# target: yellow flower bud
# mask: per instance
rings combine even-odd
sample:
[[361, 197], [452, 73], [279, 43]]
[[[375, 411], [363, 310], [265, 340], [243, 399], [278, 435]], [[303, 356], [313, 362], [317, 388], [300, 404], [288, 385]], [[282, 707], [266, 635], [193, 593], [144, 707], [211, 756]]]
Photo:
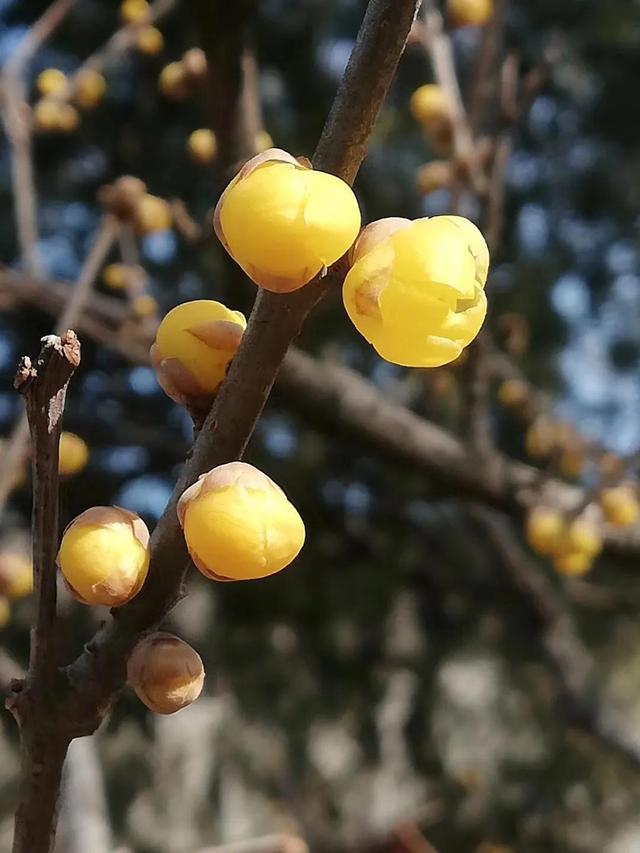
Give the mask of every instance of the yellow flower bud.
[[58, 125], [56, 129], [63, 133], [71, 133], [77, 129], [80, 119], [78, 112], [71, 104], [65, 103], [61, 103], [59, 108], [58, 121]]
[[274, 143], [270, 134], [265, 130], [261, 130], [256, 133], [254, 141], [256, 151], [260, 153], [274, 147]]
[[168, 98], [175, 100], [179, 100], [183, 99], [187, 96], [188, 92], [185, 70], [181, 62], [172, 62], [162, 69], [159, 76], [158, 85], [161, 94]]
[[138, 202], [135, 212], [135, 218], [138, 231], [142, 234], [146, 234], [169, 229], [172, 223], [172, 215], [170, 206], [164, 199], [150, 194], [145, 194]]
[[0, 629], [4, 628], [8, 623], [10, 619], [11, 611], [9, 601], [4, 597], [0, 595]]
[[487, 23], [493, 15], [493, 0], [447, 0], [447, 14], [450, 21], [455, 27], [470, 26], [481, 26]]
[[583, 449], [579, 446], [563, 448], [560, 456], [558, 464], [560, 471], [564, 477], [571, 479], [579, 477], [583, 469], [585, 459]]
[[575, 576], [587, 573], [593, 567], [593, 556], [582, 551], [577, 550], [573, 550], [559, 552], [552, 557], [552, 564], [558, 573], [569, 576]]
[[150, 8], [147, 0], [123, 0], [120, 7], [119, 13], [121, 21], [125, 24], [138, 24], [146, 22], [150, 16]]
[[135, 513], [113, 506], [98, 506], [87, 510], [75, 518], [65, 529], [58, 554], [58, 563], [68, 587], [73, 595], [84, 604], [117, 607], [123, 605], [137, 594], [143, 585], [149, 567], [149, 534], [146, 525]]
[[192, 160], [199, 165], [208, 165], [214, 160], [217, 150], [217, 144], [215, 134], [207, 128], [203, 128], [193, 131], [190, 135], [187, 142], [187, 150]]
[[60, 131], [63, 123], [63, 104], [59, 101], [52, 97], [46, 97], [36, 102], [33, 108], [33, 116], [34, 126], [37, 131], [44, 133], [51, 133]]
[[38, 76], [36, 82], [36, 86], [38, 93], [42, 96], [54, 96], [58, 98], [63, 97], [66, 93], [68, 86], [68, 78], [60, 69], [50, 68], [41, 72]]
[[410, 111], [414, 119], [421, 124], [428, 125], [443, 123], [448, 123], [450, 116], [450, 106], [444, 90], [436, 84], [427, 84], [421, 86], [413, 92], [409, 105]]
[[527, 383], [518, 379], [509, 379], [502, 382], [498, 389], [498, 402], [505, 408], [519, 408], [527, 402], [529, 395], [529, 387]]
[[557, 550], [561, 542], [565, 527], [565, 523], [561, 515], [555, 510], [547, 507], [539, 506], [531, 511], [527, 518], [525, 528], [525, 537], [532, 550], [541, 555], [546, 556]]
[[136, 47], [139, 52], [146, 56], [154, 56], [158, 54], [163, 50], [164, 44], [164, 38], [162, 32], [155, 27], [149, 25], [141, 28], [136, 37]]
[[24, 554], [17, 550], [2, 550], [0, 554], [0, 594], [10, 599], [20, 598], [29, 595], [33, 590], [33, 568], [31, 559]]
[[538, 418], [529, 428], [525, 435], [525, 448], [526, 452], [531, 458], [538, 459], [542, 459], [549, 456], [554, 450], [557, 444], [557, 431], [555, 426], [552, 422], [545, 418]]
[[205, 674], [201, 658], [191, 646], [176, 636], [163, 632], [157, 632], [144, 639], [138, 644], [129, 658], [127, 666], [127, 682], [135, 691], [139, 699], [152, 711], [159, 714], [173, 714], [195, 701], [202, 691]]
[[587, 555], [593, 559], [599, 554], [603, 547], [601, 533], [597, 525], [594, 520], [585, 516], [582, 516], [575, 519], [568, 525], [559, 551], [578, 552]]
[[113, 263], [105, 267], [102, 276], [103, 284], [111, 290], [123, 290], [127, 288], [131, 281], [131, 266], [121, 263]]
[[89, 451], [86, 443], [82, 438], [71, 432], [62, 432], [59, 444], [59, 473], [64, 476], [68, 476], [76, 474], [84, 469], [89, 459]]
[[143, 294], [132, 299], [131, 307], [134, 315], [140, 318], [145, 318], [157, 314], [159, 307], [156, 299], [152, 296], [148, 294]]
[[158, 328], [155, 342], [151, 350], [151, 357], [160, 384], [169, 397], [180, 404], [193, 403], [204, 397], [209, 398], [216, 392], [224, 378], [230, 362], [238, 348], [246, 325], [246, 320], [242, 312], [230, 310], [220, 303], [212, 300], [197, 300], [178, 305], [165, 316]]
[[418, 171], [416, 178], [416, 185], [419, 192], [423, 195], [427, 195], [437, 190], [447, 187], [452, 183], [453, 177], [453, 170], [452, 166], [448, 161], [442, 160], [434, 160], [423, 165]]
[[640, 507], [635, 489], [629, 485], [623, 484], [605, 489], [600, 493], [600, 504], [607, 522], [615, 527], [625, 527], [637, 523], [640, 517]]
[[394, 220], [390, 236], [368, 240], [367, 231], [371, 228], [375, 235], [383, 233], [385, 220], [366, 227], [352, 254], [354, 263], [344, 281], [343, 298], [347, 313], [358, 330], [386, 361], [409, 367], [437, 367], [455, 360], [479, 332], [486, 314], [486, 299], [483, 289], [488, 268], [488, 251], [481, 234], [473, 224], [458, 216], [440, 216], [412, 221]]
[[106, 91], [106, 81], [103, 75], [91, 68], [87, 68], [78, 72], [74, 79], [74, 101], [81, 109], [88, 110], [95, 109], [103, 99]]
[[215, 211], [214, 226], [217, 235], [229, 253], [257, 285], [274, 292], [290, 292], [303, 286], [336, 261], [350, 248], [360, 229], [360, 212], [354, 193], [347, 184], [335, 176], [311, 169], [280, 149], [270, 149], [249, 160], [222, 194]]
[[194, 47], [185, 52], [182, 58], [182, 64], [186, 78], [188, 84], [196, 85], [205, 81], [207, 72], [207, 60], [204, 51], [200, 48]]
[[241, 462], [233, 462], [218, 467], [200, 477], [198, 481], [185, 491], [179, 501], [177, 511], [189, 552], [197, 568], [207, 577], [218, 580], [244, 580], [262, 578], [280, 571], [292, 562], [303, 546], [305, 533], [303, 521], [282, 490], [267, 476], [252, 466]]

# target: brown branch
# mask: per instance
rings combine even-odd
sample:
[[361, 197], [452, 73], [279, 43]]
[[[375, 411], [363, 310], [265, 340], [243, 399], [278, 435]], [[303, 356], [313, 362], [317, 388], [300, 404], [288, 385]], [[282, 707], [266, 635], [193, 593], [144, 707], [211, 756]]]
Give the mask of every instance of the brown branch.
[[553, 667], [559, 685], [559, 699], [563, 701], [568, 720], [626, 759], [638, 769], [640, 765], [640, 745], [631, 731], [625, 731], [613, 723], [611, 716], [597, 688], [594, 675], [595, 667], [592, 657], [580, 638], [569, 607], [557, 586], [536, 565], [526, 554], [508, 522], [494, 512], [475, 508], [473, 516], [498, 556], [502, 569], [539, 625], [539, 641], [546, 656]]
[[[496, 455], [497, 476], [495, 480], [487, 477], [475, 454], [452, 433], [389, 399], [364, 377], [343, 366], [314, 358], [293, 346], [287, 353], [277, 380], [277, 387], [289, 406], [317, 428], [324, 429], [333, 436], [338, 428], [346, 431], [366, 447], [435, 479], [446, 494], [480, 501], [518, 516], [533, 503], [544, 502], [563, 510], [570, 510], [584, 502], [584, 489], [550, 477], [541, 482], [539, 469], [500, 454]], [[77, 327], [83, 334], [113, 350], [134, 364], [149, 364], [148, 341], [118, 337], [117, 328], [127, 315], [126, 308], [121, 302], [93, 293], [87, 311], [77, 320]], [[57, 315], [65, 301], [70, 285], [35, 280], [12, 274], [0, 274], [0, 290], [5, 286], [17, 298]], [[640, 528], [626, 530], [606, 529], [605, 543], [608, 553], [634, 559], [640, 554]], [[500, 367], [506, 376], [512, 375], [510, 362]]]
[[[260, 293], [241, 346], [196, 443], [170, 501], [152, 536], [152, 557], [148, 580], [137, 597], [116, 612], [112, 621], [95, 636], [81, 656], [67, 670], [69, 682], [77, 692], [75, 707], [83, 712], [84, 732], [93, 731], [110, 704], [114, 694], [123, 685], [126, 656], [140, 637], [154, 628], [163, 618], [179, 597], [188, 561], [184, 541], [176, 517], [176, 503], [185, 488], [203, 472], [216, 465], [241, 457], [271, 389], [290, 343], [297, 335], [308, 313], [338, 279], [337, 273], [330, 274], [287, 296]], [[358, 39], [316, 153], [315, 164], [352, 182], [365, 151], [366, 143], [394, 74], [416, 11], [417, 0], [370, 0]]]
[[31, 152], [31, 120], [24, 74], [27, 64], [38, 49], [51, 35], [78, 0], [54, 0], [41, 17], [31, 26], [7, 63], [2, 75], [3, 109], [2, 116], [6, 134], [10, 144], [14, 213], [21, 260], [26, 270], [35, 275], [41, 274], [42, 267], [37, 248], [38, 235], [37, 220], [37, 201]]
[[32, 529], [34, 580], [36, 615], [31, 637], [29, 669], [25, 683], [14, 686], [14, 694], [6, 703], [19, 723], [21, 735], [21, 778], [18, 810], [16, 816], [13, 853], [50, 852], [53, 848], [61, 771], [69, 740], [55, 704], [57, 674], [56, 597], [56, 557], [58, 546], [58, 464], [59, 442], [67, 385], [80, 360], [80, 345], [74, 333], [69, 330], [62, 339], [53, 335], [42, 338], [43, 347], [34, 366], [27, 356], [21, 360], [14, 384], [24, 396], [32, 441], [33, 495]]
[[[117, 223], [112, 217], [107, 215], [103, 219], [90, 252], [85, 261], [75, 284], [69, 293], [69, 298], [55, 325], [54, 334], [60, 336], [71, 326], [75, 324], [82, 313], [98, 274], [112, 246], [117, 234]], [[26, 415], [22, 415], [16, 424], [0, 459], [0, 510], [12, 490], [16, 475], [28, 454], [28, 429]], [[6, 273], [10, 278], [12, 273]]]
[[434, 76], [439, 86], [445, 91], [451, 113], [454, 152], [457, 160], [468, 170], [469, 181], [473, 190], [479, 194], [483, 193], [486, 187], [486, 177], [478, 160], [475, 142], [460, 89], [450, 40], [444, 29], [442, 17], [432, 0], [425, 0], [424, 11], [424, 31], [423, 44], [430, 58]]

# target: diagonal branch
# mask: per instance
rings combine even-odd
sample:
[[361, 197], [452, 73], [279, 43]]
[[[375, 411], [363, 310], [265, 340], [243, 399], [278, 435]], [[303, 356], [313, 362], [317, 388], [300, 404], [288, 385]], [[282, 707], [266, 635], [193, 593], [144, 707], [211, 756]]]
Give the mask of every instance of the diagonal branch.
[[[138, 596], [118, 611], [111, 622], [94, 637], [83, 654], [67, 670], [69, 680], [78, 692], [78, 701], [85, 709], [86, 730], [91, 731], [98, 725], [114, 694], [123, 684], [126, 657], [139, 638], [157, 625], [179, 597], [188, 561], [186, 549], [176, 516], [176, 503], [185, 488], [196, 480], [200, 473], [212, 467], [241, 457], [272, 387], [290, 343], [298, 334], [309, 312], [337, 281], [336, 273], [330, 274], [289, 295], [260, 293], [241, 346], [197, 441], [171, 499], [152, 536], [152, 557], [148, 580]], [[417, 9], [418, 0], [370, 0], [355, 47], [315, 156], [317, 165], [352, 182], [365, 151], [366, 143], [393, 77]]]
[[633, 733], [615, 725], [595, 682], [593, 659], [579, 636], [572, 614], [560, 591], [526, 554], [508, 522], [497, 513], [477, 508], [472, 513], [498, 557], [502, 569], [539, 625], [539, 641], [546, 656], [553, 667], [559, 687], [559, 699], [563, 701], [564, 709], [569, 721], [616, 752], [636, 767], [640, 767], [640, 745]]

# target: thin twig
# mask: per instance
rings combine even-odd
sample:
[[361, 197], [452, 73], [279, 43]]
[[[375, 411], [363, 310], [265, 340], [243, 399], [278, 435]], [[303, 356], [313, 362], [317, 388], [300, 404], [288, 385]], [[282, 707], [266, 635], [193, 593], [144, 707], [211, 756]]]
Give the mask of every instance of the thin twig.
[[474, 140], [460, 89], [450, 40], [444, 30], [442, 17], [432, 0], [425, 0], [424, 9], [424, 45], [429, 55], [435, 79], [439, 86], [445, 91], [451, 113], [454, 152], [457, 160], [468, 170], [470, 184], [475, 192], [482, 194], [486, 185], [486, 179], [478, 159]]
[[2, 77], [3, 105], [3, 123], [10, 144], [14, 213], [20, 256], [25, 269], [36, 276], [42, 273], [42, 265], [38, 253], [37, 201], [31, 152], [31, 120], [24, 74], [27, 64], [38, 49], [51, 35], [73, 7], [78, 0], [54, 0], [41, 17], [31, 26], [11, 57], [6, 63]]
[[[112, 246], [117, 234], [117, 222], [108, 214], [103, 220], [96, 234], [95, 240], [79, 274], [78, 278], [69, 295], [69, 300], [56, 323], [54, 333], [61, 336], [69, 327], [74, 325], [82, 313], [98, 274]], [[29, 433], [26, 414], [22, 414], [16, 424], [0, 458], [0, 510], [4, 505], [16, 481], [16, 475], [28, 454], [28, 441]]]

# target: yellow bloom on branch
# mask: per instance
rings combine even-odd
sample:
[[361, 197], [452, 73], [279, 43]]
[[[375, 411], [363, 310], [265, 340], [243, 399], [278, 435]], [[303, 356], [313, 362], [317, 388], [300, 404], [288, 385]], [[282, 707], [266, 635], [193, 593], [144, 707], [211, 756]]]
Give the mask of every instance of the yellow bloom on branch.
[[191, 646], [176, 636], [163, 632], [157, 632], [141, 641], [130, 656], [127, 666], [127, 682], [135, 691], [139, 699], [152, 711], [159, 714], [173, 714], [195, 701], [201, 693], [204, 681], [204, 669], [201, 658]]
[[86, 604], [116, 607], [126, 603], [138, 593], [146, 577], [149, 564], [149, 534], [146, 525], [136, 514], [115, 506], [91, 508], [80, 514], [69, 524], [64, 532], [58, 555], [58, 563], [69, 589], [78, 600]]
[[413, 92], [409, 105], [410, 111], [414, 119], [419, 123], [427, 126], [450, 121], [450, 108], [448, 99], [443, 89], [435, 84], [426, 84], [421, 86]]
[[207, 577], [218, 580], [244, 580], [262, 578], [280, 571], [292, 562], [303, 546], [305, 535], [303, 520], [282, 490], [267, 476], [249, 464], [235, 461], [218, 467], [200, 477], [198, 481], [184, 492], [178, 504], [178, 515], [189, 551], [196, 566]]
[[480, 231], [469, 221], [459, 216], [440, 216], [429, 219], [409, 220], [382, 220], [365, 228], [352, 253], [353, 265], [344, 281], [343, 298], [348, 315], [358, 330], [386, 361], [409, 367], [437, 367], [455, 360], [479, 332], [486, 314], [485, 284], [489, 263], [489, 252]]
[[606, 521], [610, 524], [617, 527], [625, 527], [637, 523], [640, 518], [640, 507], [636, 491], [631, 485], [625, 484], [604, 489], [600, 496], [600, 502]]
[[336, 261], [349, 249], [359, 232], [361, 220], [358, 204], [352, 189], [338, 177], [312, 169], [282, 150], [271, 148], [248, 161], [224, 192], [217, 205], [214, 220], [216, 234], [229, 253], [257, 285], [274, 292], [289, 292], [300, 288]]
[[211, 300], [197, 300], [181, 304], [173, 309], [164, 317], [157, 331], [155, 344], [151, 348], [151, 358], [160, 384], [169, 397], [178, 403], [185, 404], [214, 394], [225, 377], [228, 366], [239, 345], [246, 326], [246, 319], [241, 312], [231, 310], [219, 302]]
[[103, 75], [90, 67], [79, 72], [74, 79], [74, 99], [76, 103], [81, 109], [88, 110], [95, 109], [103, 99], [106, 91], [106, 81]]
[[525, 526], [525, 536], [530, 547], [537, 553], [543, 556], [549, 555], [559, 548], [565, 528], [565, 523], [561, 514], [556, 510], [548, 507], [537, 506], [528, 515]]
[[470, 26], [481, 26], [487, 23], [492, 18], [494, 11], [493, 4], [493, 0], [448, 0], [447, 5], [447, 14], [450, 21], [455, 27]]
[[7, 549], [0, 552], [0, 595], [10, 599], [20, 598], [29, 595], [33, 590], [33, 568], [31, 559], [18, 550]]
[[82, 438], [71, 432], [62, 432], [59, 445], [59, 473], [64, 476], [70, 476], [78, 473], [84, 469], [89, 459], [89, 452], [87, 444]]
[[50, 68], [41, 72], [38, 76], [36, 82], [36, 89], [41, 96], [47, 96], [64, 97], [67, 91], [68, 85], [68, 79], [65, 73], [58, 69], [54, 68]]

